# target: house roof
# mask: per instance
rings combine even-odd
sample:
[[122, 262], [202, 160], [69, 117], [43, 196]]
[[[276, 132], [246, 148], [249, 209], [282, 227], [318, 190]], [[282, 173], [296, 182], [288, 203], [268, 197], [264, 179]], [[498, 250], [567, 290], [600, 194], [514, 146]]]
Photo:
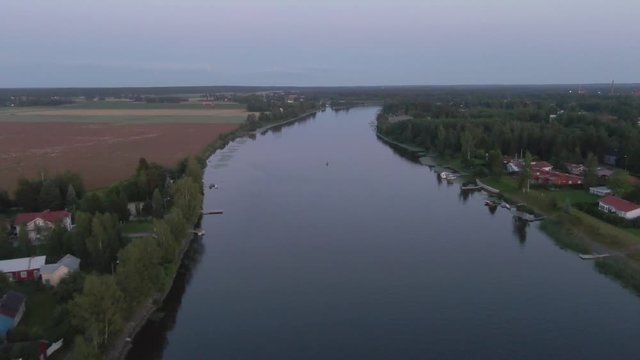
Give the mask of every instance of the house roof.
[[24, 271], [36, 269], [40, 269], [44, 265], [46, 260], [46, 256], [39, 256], [35, 257], [30, 257], [20, 258], [5, 260], [0, 261], [0, 271], [6, 273], [11, 272]]
[[12, 318], [16, 316], [26, 299], [26, 298], [23, 294], [13, 291], [8, 291], [0, 300], [0, 314], [5, 315]]
[[546, 168], [550, 168], [554, 167], [549, 163], [544, 161], [537, 161], [539, 162], [532, 163], [531, 166], [532, 169], [537, 170]]
[[50, 211], [46, 211], [33, 213], [20, 213], [16, 215], [15, 222], [16, 225], [20, 225], [24, 223], [29, 223], [34, 220], [38, 218], [51, 223], [61, 221], [66, 218], [70, 217], [70, 213], [66, 211]]
[[71, 270], [77, 270], [79, 269], [80, 259], [72, 255], [68, 254], [58, 261], [58, 264], [63, 265]]
[[599, 202], [618, 211], [625, 212], [629, 212], [638, 209], [640, 209], [640, 205], [633, 203], [615, 196], [607, 196], [599, 200]]
[[55, 264], [51, 264], [43, 265], [40, 269], [41, 274], [50, 274], [56, 272], [59, 268], [63, 266], [72, 271], [75, 271], [79, 269], [80, 259], [72, 255], [67, 254]]

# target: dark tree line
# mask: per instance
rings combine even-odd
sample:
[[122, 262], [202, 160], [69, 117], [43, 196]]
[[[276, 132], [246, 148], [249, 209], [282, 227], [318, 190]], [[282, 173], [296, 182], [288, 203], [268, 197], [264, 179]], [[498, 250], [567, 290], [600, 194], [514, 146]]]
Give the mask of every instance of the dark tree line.
[[[640, 127], [637, 122], [640, 115], [640, 99], [625, 97], [585, 98], [579, 101], [558, 105], [560, 101], [535, 102], [523, 100], [515, 102], [512, 109], [504, 110], [495, 101], [471, 107], [429, 102], [412, 103], [400, 102], [386, 105], [379, 117], [378, 131], [400, 141], [419, 145], [442, 154], [452, 155], [471, 152], [480, 158], [492, 150], [498, 150], [503, 154], [512, 156], [527, 151], [541, 159], [549, 160], [556, 165], [571, 162], [583, 163], [591, 152], [603, 163], [606, 156], [612, 156], [618, 166], [640, 174]], [[387, 117], [399, 114], [413, 115], [415, 119], [390, 123]], [[603, 112], [586, 112], [583, 108], [596, 109]], [[503, 106], [507, 107], [507, 101], [503, 101]]]

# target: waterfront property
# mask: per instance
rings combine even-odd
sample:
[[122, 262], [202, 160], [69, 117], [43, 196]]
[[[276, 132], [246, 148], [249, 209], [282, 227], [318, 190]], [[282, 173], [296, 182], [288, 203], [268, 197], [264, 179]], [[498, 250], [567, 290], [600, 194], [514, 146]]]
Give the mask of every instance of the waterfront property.
[[26, 298], [23, 294], [13, 291], [8, 291], [0, 300], [0, 338], [4, 338], [7, 332], [19, 323], [25, 311]]
[[66, 211], [52, 211], [46, 210], [42, 212], [30, 213], [18, 213], [15, 219], [15, 225], [19, 234], [21, 225], [25, 225], [28, 237], [32, 242], [34, 242], [46, 236], [50, 230], [54, 228], [56, 224], [59, 224], [68, 230], [72, 229], [71, 214]]
[[37, 256], [33, 257], [28, 257], [5, 260], [0, 261], [0, 271], [6, 274], [10, 280], [18, 281], [35, 280], [39, 278], [40, 274], [40, 268], [46, 263], [46, 256]]
[[40, 268], [40, 272], [42, 277], [42, 282], [55, 287], [65, 277], [71, 273], [79, 270], [80, 260], [76, 257], [72, 255], [67, 254], [56, 263], [44, 265]]
[[613, 213], [619, 216], [629, 220], [634, 219], [640, 216], [640, 205], [636, 204], [615, 196], [610, 195], [603, 198], [599, 200], [599, 209], [605, 212], [609, 213]]

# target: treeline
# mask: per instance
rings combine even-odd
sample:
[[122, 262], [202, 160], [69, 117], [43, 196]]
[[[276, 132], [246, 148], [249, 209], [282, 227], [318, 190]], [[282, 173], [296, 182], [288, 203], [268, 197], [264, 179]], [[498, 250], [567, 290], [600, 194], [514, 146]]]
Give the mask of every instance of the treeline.
[[[11, 206], [28, 204], [33, 211], [45, 208], [65, 208], [73, 212], [74, 228], [70, 231], [59, 225], [48, 231], [43, 246], [50, 263], [70, 253], [80, 258], [82, 271], [64, 279], [53, 291], [58, 303], [52, 311], [59, 324], [45, 334], [42, 329], [23, 329], [9, 334], [9, 342], [17, 342], [46, 337], [54, 341], [63, 336], [68, 344], [75, 340], [75, 359], [99, 359], [112, 343], [112, 338], [120, 332], [124, 323], [140, 307], [168, 288], [177, 268], [179, 255], [190, 235], [188, 231], [201, 215], [203, 163], [190, 157], [179, 163], [175, 169], [164, 169], [160, 165], [140, 159], [136, 174], [131, 178], [107, 189], [86, 193], [79, 175], [68, 172], [47, 180], [21, 180], [22, 186], [16, 191], [17, 199], [11, 199], [3, 192]], [[129, 198], [144, 202], [142, 216], [151, 216], [153, 220], [153, 235], [133, 240], [122, 235], [122, 224], [129, 219]], [[43, 253], [43, 247], [35, 245], [30, 241], [23, 226], [16, 241], [9, 239], [7, 231], [0, 231], [0, 258], [24, 257]], [[5, 277], [0, 277], [0, 288], [5, 289], [9, 287]], [[36, 196], [26, 201], [22, 196], [27, 194], [30, 188]], [[72, 198], [73, 191], [76, 201], [63, 201]]]
[[[177, 268], [178, 256], [188, 235], [188, 230], [197, 220], [201, 214], [202, 196], [202, 165], [194, 159], [190, 159], [186, 165], [184, 175], [167, 190], [168, 205], [162, 216], [154, 221], [154, 236], [134, 240], [118, 250], [115, 271], [110, 274], [104, 270], [105, 262], [101, 263], [102, 270], [86, 276], [82, 291], [73, 297], [69, 305], [71, 320], [76, 332], [73, 355], [75, 359], [100, 359], [112, 343], [112, 339], [123, 330], [124, 324], [140, 307], [168, 288]], [[105, 229], [97, 229], [100, 234]]]
[[302, 102], [282, 104], [275, 104], [268, 102], [264, 102], [264, 104], [257, 108], [261, 109], [271, 105], [270, 111], [262, 111], [257, 114], [249, 114], [246, 121], [242, 126], [242, 130], [248, 131], [252, 131], [264, 126], [281, 121], [292, 119], [314, 110], [317, 110], [318, 104], [314, 102]]
[[40, 106], [56, 106], [75, 103], [71, 98], [60, 97], [54, 96], [8, 96], [6, 97], [0, 97], [0, 106], [4, 106], [7, 107], [12, 106], [17, 107]]
[[[637, 122], [640, 111], [640, 99], [621, 98], [603, 98], [600, 108], [624, 108], [625, 118], [617, 118], [608, 113], [590, 113], [580, 110], [581, 103], [573, 103], [561, 113], [557, 104], [538, 104], [519, 101], [512, 112], [494, 111], [493, 106], [485, 105], [470, 108], [437, 104], [429, 102], [413, 103], [401, 102], [385, 105], [379, 117], [378, 130], [383, 134], [399, 141], [418, 145], [444, 155], [470, 154], [483, 159], [489, 151], [496, 150], [511, 156], [528, 151], [536, 157], [549, 161], [558, 167], [567, 162], [584, 162], [590, 152], [600, 161], [615, 160], [615, 165], [640, 174], [640, 127]], [[389, 115], [410, 114], [414, 119], [392, 123], [388, 121]], [[597, 98], [585, 102], [591, 105]], [[557, 115], [551, 118], [547, 114]], [[484, 116], [476, 115], [485, 112]]]

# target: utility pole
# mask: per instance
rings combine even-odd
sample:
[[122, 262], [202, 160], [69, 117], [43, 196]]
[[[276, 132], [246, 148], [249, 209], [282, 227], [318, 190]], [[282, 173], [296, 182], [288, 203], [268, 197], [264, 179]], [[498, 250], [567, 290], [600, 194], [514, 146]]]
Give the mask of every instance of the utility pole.
[[614, 80], [612, 80], [610, 87], [610, 95], [613, 95], [614, 93]]

